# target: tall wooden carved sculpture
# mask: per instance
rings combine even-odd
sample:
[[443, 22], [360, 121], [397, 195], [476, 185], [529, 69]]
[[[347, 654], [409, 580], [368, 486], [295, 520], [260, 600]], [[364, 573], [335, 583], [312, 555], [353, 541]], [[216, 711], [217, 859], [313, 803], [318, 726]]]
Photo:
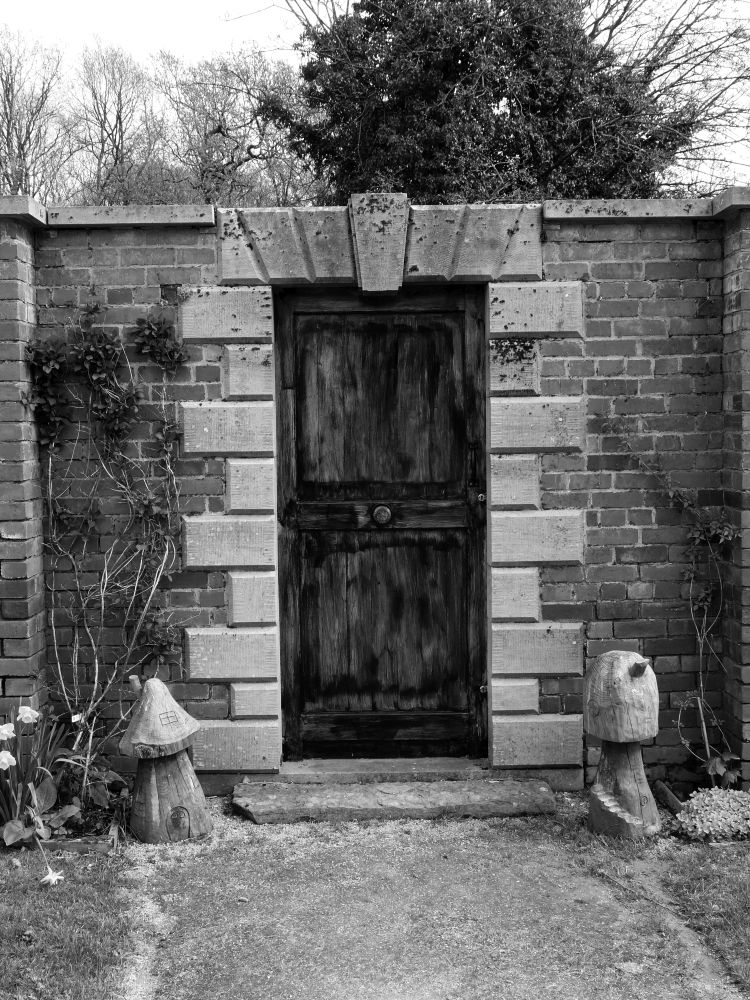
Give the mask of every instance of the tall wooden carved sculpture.
[[658, 690], [655, 676], [648, 660], [633, 652], [612, 651], [600, 655], [585, 680], [584, 695], [584, 724], [586, 731], [602, 740], [601, 758], [595, 782], [591, 789], [589, 805], [589, 827], [594, 831], [636, 840], [657, 833], [660, 827], [658, 810], [645, 776], [640, 741], [655, 737], [658, 732]]
[[[200, 725], [178, 705], [163, 682], [155, 678], [145, 681], [140, 699], [127, 730], [120, 743], [121, 753], [138, 758], [137, 773], [133, 790], [130, 823], [131, 832], [142, 842], [157, 843], [196, 838], [209, 834], [212, 828], [203, 791], [196, 776], [186, 750]], [[141, 690], [137, 678], [130, 678], [134, 690]]]

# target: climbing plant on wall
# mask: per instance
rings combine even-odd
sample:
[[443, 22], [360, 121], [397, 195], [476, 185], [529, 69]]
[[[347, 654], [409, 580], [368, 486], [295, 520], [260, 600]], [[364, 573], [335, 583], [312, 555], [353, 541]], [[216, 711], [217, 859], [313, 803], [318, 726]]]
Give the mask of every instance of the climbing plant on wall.
[[[167, 381], [187, 358], [169, 317], [160, 313], [141, 320], [132, 336], [136, 351], [162, 370], [162, 384], [152, 404], [144, 404], [119, 334], [103, 325], [102, 309], [94, 302], [78, 312], [60, 337], [34, 339], [27, 350], [32, 386], [27, 402], [34, 410], [42, 456], [45, 533], [44, 544], [49, 605], [51, 689], [75, 728], [75, 746], [88, 766], [104, 738], [111, 736], [128, 712], [121, 685], [126, 675], [157, 662], [175, 646], [178, 632], [159, 599], [160, 588], [178, 562], [178, 489], [174, 469], [177, 429], [167, 397]], [[148, 426], [153, 430], [148, 436], [136, 432]]]
[[[682, 745], [707, 773], [712, 785], [720, 784], [724, 787], [736, 783], [740, 773], [735, 763], [739, 758], [733, 753], [709, 698], [711, 671], [718, 669], [724, 671], [718, 634], [726, 602], [725, 566], [732, 544], [739, 534], [739, 528], [732, 523], [726, 508], [702, 505], [695, 491], [676, 486], [670, 473], [664, 469], [658, 455], [646, 457], [638, 451], [628, 427], [622, 421], [612, 420], [606, 422], [605, 431], [614, 435], [619, 441], [621, 449], [631, 455], [638, 467], [654, 479], [664, 491], [671, 505], [683, 514], [686, 526], [686, 547], [688, 560], [684, 575], [691, 622], [695, 633], [697, 659], [696, 688], [683, 697], [678, 711], [677, 726]], [[696, 711], [701, 737], [698, 745], [685, 736], [687, 713]]]

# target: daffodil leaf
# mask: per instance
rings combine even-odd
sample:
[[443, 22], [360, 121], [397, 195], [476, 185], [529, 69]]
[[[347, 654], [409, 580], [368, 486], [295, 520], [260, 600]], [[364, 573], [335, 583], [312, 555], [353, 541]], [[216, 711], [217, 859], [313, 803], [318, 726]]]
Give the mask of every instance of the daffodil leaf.
[[40, 783], [35, 787], [37, 803], [38, 813], [45, 813], [49, 811], [55, 803], [57, 796], [57, 788], [53, 779], [47, 774]]
[[11, 820], [4, 825], [2, 829], [2, 837], [7, 847], [22, 840], [30, 840], [34, 833], [33, 827], [26, 827], [21, 820]]

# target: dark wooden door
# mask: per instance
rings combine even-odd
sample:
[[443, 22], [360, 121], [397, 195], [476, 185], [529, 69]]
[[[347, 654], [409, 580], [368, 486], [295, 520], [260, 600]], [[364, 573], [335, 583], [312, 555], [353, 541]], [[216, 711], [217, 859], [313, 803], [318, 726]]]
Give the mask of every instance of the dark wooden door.
[[327, 297], [285, 292], [277, 300], [279, 373], [279, 474], [282, 697], [285, 756], [399, 756], [486, 753], [484, 490], [484, 438], [483, 317], [481, 292], [454, 290], [447, 294], [413, 293], [378, 303], [346, 292]]

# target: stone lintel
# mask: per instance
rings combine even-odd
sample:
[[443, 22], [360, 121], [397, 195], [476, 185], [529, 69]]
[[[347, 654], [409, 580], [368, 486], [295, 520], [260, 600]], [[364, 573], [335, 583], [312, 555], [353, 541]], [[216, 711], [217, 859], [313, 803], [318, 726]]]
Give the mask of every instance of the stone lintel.
[[[481, 283], [497, 280], [522, 281], [542, 278], [541, 225], [540, 205], [469, 205], [408, 207], [400, 195], [368, 194], [358, 198], [397, 199], [399, 224], [387, 226], [378, 236], [379, 255], [373, 256], [375, 243], [365, 241], [365, 230], [354, 237], [348, 207], [220, 210], [218, 223], [220, 280], [223, 285], [281, 285], [286, 286], [333, 285], [358, 286], [357, 258], [361, 256], [360, 275], [364, 274], [363, 290], [378, 290], [382, 277], [361, 268], [363, 260], [389, 261], [387, 286], [393, 291], [401, 283], [446, 281]], [[409, 219], [404, 242], [403, 219]], [[370, 217], [362, 213], [357, 225]]]

